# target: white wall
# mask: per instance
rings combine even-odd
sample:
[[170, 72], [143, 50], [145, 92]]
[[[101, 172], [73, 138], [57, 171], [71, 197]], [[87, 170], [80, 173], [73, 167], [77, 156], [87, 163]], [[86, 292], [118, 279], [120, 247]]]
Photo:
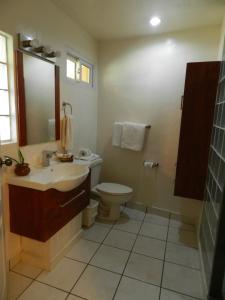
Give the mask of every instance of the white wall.
[[222, 23], [220, 37], [220, 41], [218, 55], [218, 59], [221, 60], [225, 53], [224, 54], [225, 50], [224, 44], [225, 40], [225, 16], [224, 14], [223, 22]]
[[[180, 104], [180, 98], [183, 93], [186, 67], [186, 62], [216, 60], [218, 51], [220, 27], [211, 27], [171, 33], [142, 38], [104, 42], [100, 43], [99, 62], [99, 103], [98, 132], [98, 150], [103, 156], [104, 162], [102, 180], [107, 181], [113, 181], [129, 185], [134, 188], [135, 193], [133, 201], [155, 206], [184, 214], [194, 219], [198, 218], [201, 206], [201, 201], [180, 198], [173, 196], [174, 183], [181, 115]], [[148, 134], [148, 140], [144, 151], [139, 153], [114, 147], [111, 146], [112, 126], [114, 121], [133, 121], [151, 124], [152, 127]], [[160, 164], [158, 169], [145, 170], [142, 163], [146, 159], [154, 160]]]
[[[31, 0], [23, 0], [19, 1], [13, 0], [1, 0], [0, 19], [0, 30], [1, 30], [14, 36], [15, 49], [17, 46], [17, 33], [27, 34], [39, 40], [43, 45], [50, 46], [55, 50], [61, 51], [61, 57], [56, 61], [60, 68], [60, 77], [61, 101], [69, 101], [73, 105], [74, 125], [75, 129], [74, 132], [75, 152], [81, 147], [89, 147], [94, 151], [96, 147], [97, 125], [97, 45], [94, 39], [68, 17], [52, 4], [50, 0], [41, 0], [37, 1]], [[94, 65], [95, 75], [95, 81], [94, 88], [90, 88], [86, 85], [81, 83], [72, 83], [66, 79], [66, 55], [68, 51], [79, 55], [87, 60]], [[17, 235], [9, 234], [8, 193], [7, 189], [5, 184], [4, 193], [5, 219], [7, 235], [7, 254], [8, 258], [13, 257], [18, 254], [20, 247], [20, 239]], [[22, 150], [26, 161], [35, 164], [41, 161], [41, 152], [45, 149], [54, 150], [58, 147], [55, 142], [50, 144], [42, 144], [23, 147]], [[8, 145], [2, 147], [2, 154], [6, 154], [17, 157], [17, 145]]]
[[75, 122], [75, 128], [74, 137], [76, 150], [81, 146], [89, 147], [95, 150], [96, 146], [97, 124], [97, 82], [95, 82], [95, 88], [90, 88], [82, 83], [73, 83], [66, 79], [65, 61], [67, 52], [71, 52], [81, 56], [94, 64], [94, 68], [97, 76], [97, 44], [94, 39], [55, 6], [48, 0], [33, 1], [25, 0], [18, 1], [14, 0], [1, 0], [0, 21], [0, 26], [1, 30], [13, 35], [15, 38], [15, 47], [17, 47], [17, 40], [16, 35], [20, 32], [31, 36], [38, 39], [43, 45], [50, 46], [55, 50], [61, 51], [61, 57], [56, 61], [60, 67], [61, 101], [70, 101], [73, 107]]

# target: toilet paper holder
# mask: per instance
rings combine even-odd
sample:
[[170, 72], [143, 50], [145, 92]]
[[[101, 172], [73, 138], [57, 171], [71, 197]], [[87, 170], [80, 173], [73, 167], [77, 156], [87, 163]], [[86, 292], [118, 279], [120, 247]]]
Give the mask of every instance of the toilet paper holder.
[[143, 162], [143, 166], [146, 168], [154, 168], [159, 166], [159, 164], [160, 163], [149, 160], [146, 160]]

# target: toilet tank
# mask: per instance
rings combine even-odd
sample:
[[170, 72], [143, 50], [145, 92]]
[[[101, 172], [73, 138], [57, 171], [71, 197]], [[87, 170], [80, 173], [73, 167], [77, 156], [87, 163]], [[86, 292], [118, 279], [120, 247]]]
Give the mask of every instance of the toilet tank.
[[100, 180], [100, 174], [103, 161], [101, 158], [99, 158], [93, 161], [91, 161], [89, 166], [91, 170], [91, 190], [94, 187], [98, 184], [99, 184]]
[[99, 182], [100, 181], [100, 177], [101, 167], [103, 162], [102, 158], [98, 158], [100, 157], [97, 158], [93, 160], [87, 160], [75, 159], [75, 163], [84, 165], [88, 165], [88, 166], [91, 170], [91, 189], [96, 186]]

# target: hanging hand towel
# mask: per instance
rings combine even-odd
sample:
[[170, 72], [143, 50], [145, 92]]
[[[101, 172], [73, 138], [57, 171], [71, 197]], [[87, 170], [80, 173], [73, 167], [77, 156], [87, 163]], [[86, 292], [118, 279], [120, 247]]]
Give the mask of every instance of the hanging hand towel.
[[64, 151], [65, 153], [69, 150], [72, 150], [73, 146], [73, 142], [72, 125], [72, 116], [70, 116], [66, 115], [66, 117], [65, 115], [61, 121], [61, 145], [63, 149], [63, 153]]
[[143, 148], [145, 136], [146, 124], [135, 123], [129, 122], [124, 122], [122, 127], [121, 146], [122, 148], [131, 150], [136, 151], [141, 151]]
[[115, 146], [120, 147], [121, 143], [122, 127], [123, 123], [119, 122], [114, 122], [113, 127], [112, 141], [112, 145]]

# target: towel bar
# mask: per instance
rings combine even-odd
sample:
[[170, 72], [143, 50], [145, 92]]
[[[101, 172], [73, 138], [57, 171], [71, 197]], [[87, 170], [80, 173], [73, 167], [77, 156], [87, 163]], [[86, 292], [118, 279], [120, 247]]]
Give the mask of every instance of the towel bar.
[[70, 108], [70, 112], [72, 116], [72, 105], [71, 104], [67, 102], [63, 102], [62, 104], [64, 112], [64, 115], [66, 115], [66, 106], [69, 106]]

